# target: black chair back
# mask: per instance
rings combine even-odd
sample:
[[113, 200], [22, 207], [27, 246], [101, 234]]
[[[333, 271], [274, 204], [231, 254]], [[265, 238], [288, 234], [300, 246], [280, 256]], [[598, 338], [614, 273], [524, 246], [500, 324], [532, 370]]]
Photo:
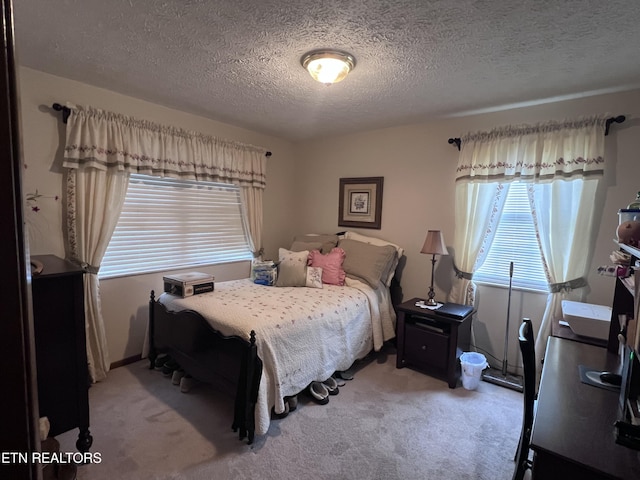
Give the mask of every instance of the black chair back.
[[521, 436], [515, 460], [516, 462], [516, 468], [513, 476], [513, 480], [522, 480], [527, 469], [531, 468], [531, 463], [529, 460], [529, 451], [531, 432], [533, 422], [536, 393], [536, 374], [534, 337], [532, 323], [530, 319], [524, 318], [519, 330], [519, 341], [523, 362], [524, 384], [524, 410]]

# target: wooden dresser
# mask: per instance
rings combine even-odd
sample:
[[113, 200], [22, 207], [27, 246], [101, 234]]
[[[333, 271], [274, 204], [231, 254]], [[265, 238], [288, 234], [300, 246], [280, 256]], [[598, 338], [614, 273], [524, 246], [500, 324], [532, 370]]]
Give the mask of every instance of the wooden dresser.
[[49, 435], [53, 437], [75, 428], [79, 428], [79, 434], [76, 446], [80, 452], [88, 451], [92, 443], [92, 437], [89, 431], [89, 410], [88, 391], [90, 383], [87, 361], [84, 306], [83, 271], [80, 267], [53, 255], [42, 255], [30, 257], [42, 263], [43, 269], [41, 273], [32, 275], [32, 295], [36, 356], [39, 409], [40, 417], [47, 416], [51, 426]]

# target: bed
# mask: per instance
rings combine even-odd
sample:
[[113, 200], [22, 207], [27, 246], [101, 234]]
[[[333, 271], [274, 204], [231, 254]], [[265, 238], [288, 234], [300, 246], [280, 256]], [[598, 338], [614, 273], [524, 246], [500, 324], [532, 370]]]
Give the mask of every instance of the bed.
[[[215, 291], [184, 298], [164, 293], [156, 299], [152, 291], [149, 306], [149, 358], [152, 369], [157, 355], [163, 352], [169, 353], [186, 372], [196, 378], [228, 391], [235, 399], [232, 428], [251, 444], [256, 436], [268, 432], [272, 414], [285, 412], [285, 398], [299, 394], [312, 382], [325, 380], [337, 371], [346, 370], [370, 352], [380, 350], [384, 343], [395, 336], [395, 315], [390, 287], [402, 250], [394, 245], [394, 254], [381, 256], [377, 244], [351, 238], [337, 237], [334, 247], [326, 244], [315, 250], [310, 250], [317, 242], [294, 242], [289, 250], [280, 249], [279, 281], [285, 279], [279, 286], [259, 285], [252, 278], [215, 283]], [[322, 282], [320, 288], [290, 285], [284, 268], [288, 255], [302, 259], [311, 258], [314, 252], [318, 261], [324, 262], [340, 249], [343, 253], [343, 285]], [[329, 254], [320, 253], [330, 249]], [[324, 272], [330, 268], [325, 264]]]

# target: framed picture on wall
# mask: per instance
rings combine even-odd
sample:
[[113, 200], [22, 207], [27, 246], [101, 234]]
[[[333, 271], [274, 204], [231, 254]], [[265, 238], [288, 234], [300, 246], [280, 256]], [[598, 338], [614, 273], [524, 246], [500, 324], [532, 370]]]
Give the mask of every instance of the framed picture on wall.
[[383, 183], [384, 177], [362, 177], [358, 178], [341, 178], [339, 182], [339, 210], [338, 225], [340, 226], [379, 229], [381, 228], [381, 219], [383, 187]]

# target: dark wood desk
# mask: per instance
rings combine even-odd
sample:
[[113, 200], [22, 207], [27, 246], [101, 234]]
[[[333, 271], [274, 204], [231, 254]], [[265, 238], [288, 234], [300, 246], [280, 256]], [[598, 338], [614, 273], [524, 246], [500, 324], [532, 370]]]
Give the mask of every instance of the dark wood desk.
[[619, 414], [619, 393], [581, 383], [578, 366], [583, 365], [590, 368], [617, 371], [620, 366], [619, 356], [611, 353], [605, 348], [556, 337], [549, 337], [540, 384], [530, 446], [535, 451], [533, 478], [546, 480], [576, 478], [583, 480], [600, 479], [640, 479], [640, 451], [616, 444], [614, 424]]

